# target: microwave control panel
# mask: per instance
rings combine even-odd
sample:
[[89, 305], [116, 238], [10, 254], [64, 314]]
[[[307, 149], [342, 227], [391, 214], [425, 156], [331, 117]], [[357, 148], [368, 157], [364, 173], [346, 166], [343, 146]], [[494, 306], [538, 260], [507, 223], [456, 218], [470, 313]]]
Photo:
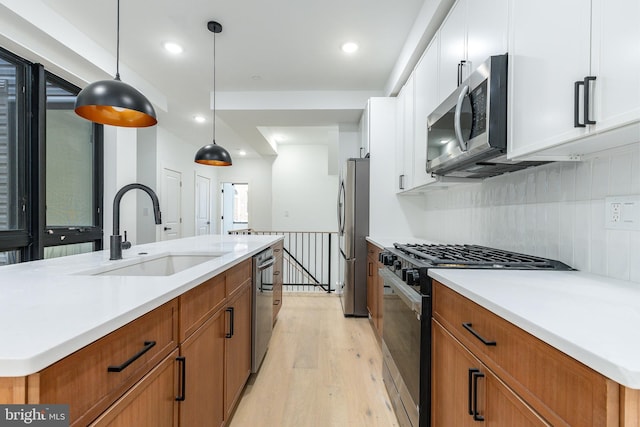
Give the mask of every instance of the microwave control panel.
[[469, 95], [472, 113], [471, 115], [472, 119], [470, 140], [486, 131], [487, 121], [487, 80], [485, 79], [481, 84], [471, 91]]

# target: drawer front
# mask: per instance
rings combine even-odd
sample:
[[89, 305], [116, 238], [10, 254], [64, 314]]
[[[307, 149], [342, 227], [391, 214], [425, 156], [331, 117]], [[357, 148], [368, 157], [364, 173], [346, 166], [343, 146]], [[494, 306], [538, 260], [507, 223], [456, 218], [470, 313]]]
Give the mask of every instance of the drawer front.
[[575, 425], [586, 426], [607, 425], [615, 416], [613, 408], [607, 408], [608, 400], [617, 390], [616, 384], [577, 361], [443, 285], [434, 281], [433, 292], [433, 317], [456, 337], [518, 394], [554, 425]]
[[178, 377], [175, 365], [175, 360], [178, 355], [177, 348], [171, 355], [166, 358], [140, 381], [133, 386], [129, 391], [89, 426], [92, 427], [129, 427], [143, 424], [156, 427], [173, 427], [178, 425], [178, 403], [175, 399], [178, 389]]
[[226, 294], [228, 298], [230, 296], [238, 290], [240, 286], [244, 284], [247, 280], [251, 280], [252, 276], [252, 259], [248, 259], [233, 267], [226, 272]]
[[182, 342], [203, 324], [212, 315], [224, 305], [226, 293], [225, 286], [225, 275], [223, 273], [208, 280], [185, 293], [179, 297], [180, 305], [180, 342]]
[[49, 403], [70, 404], [70, 425], [86, 425], [95, 418], [172, 351], [177, 347], [177, 300], [165, 304], [65, 358], [42, 371], [29, 377], [29, 403]]

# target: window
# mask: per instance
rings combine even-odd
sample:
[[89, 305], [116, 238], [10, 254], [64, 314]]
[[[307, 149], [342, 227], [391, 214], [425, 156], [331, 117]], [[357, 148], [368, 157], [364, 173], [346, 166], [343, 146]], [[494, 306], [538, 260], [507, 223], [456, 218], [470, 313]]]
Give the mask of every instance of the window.
[[[46, 80], [46, 157], [45, 215], [46, 231], [44, 235], [45, 258], [75, 254], [100, 249], [102, 244], [101, 211], [102, 178], [99, 173], [102, 156], [101, 140], [97, 138], [98, 126], [79, 117], [74, 111], [75, 99], [79, 89], [48, 73]], [[50, 250], [55, 245], [56, 250]]]
[[16, 251], [25, 249], [29, 242], [29, 234], [27, 230], [26, 193], [26, 172], [25, 145], [18, 142], [24, 140], [26, 133], [26, 88], [25, 84], [27, 71], [27, 63], [10, 54], [0, 50], [0, 264], [17, 263], [21, 255]]
[[30, 63], [0, 48], [0, 265], [102, 249], [102, 200], [103, 170], [102, 127], [77, 117], [72, 111], [79, 88], [45, 71], [42, 65]]

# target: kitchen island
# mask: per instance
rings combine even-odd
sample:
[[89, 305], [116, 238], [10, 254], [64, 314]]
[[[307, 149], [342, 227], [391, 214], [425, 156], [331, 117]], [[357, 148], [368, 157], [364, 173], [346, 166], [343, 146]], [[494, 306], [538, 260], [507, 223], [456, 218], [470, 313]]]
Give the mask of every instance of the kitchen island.
[[[152, 416], [145, 425], [196, 425], [206, 418], [211, 425], [221, 425], [229, 419], [249, 374], [251, 356], [252, 256], [280, 241], [281, 236], [222, 236], [208, 235], [136, 246], [124, 252], [122, 260], [110, 261], [108, 251], [104, 251], [0, 267], [0, 321], [4, 326], [0, 332], [0, 403], [68, 403], [71, 408], [71, 425], [129, 425], [140, 413]], [[203, 402], [218, 401], [215, 406]]]

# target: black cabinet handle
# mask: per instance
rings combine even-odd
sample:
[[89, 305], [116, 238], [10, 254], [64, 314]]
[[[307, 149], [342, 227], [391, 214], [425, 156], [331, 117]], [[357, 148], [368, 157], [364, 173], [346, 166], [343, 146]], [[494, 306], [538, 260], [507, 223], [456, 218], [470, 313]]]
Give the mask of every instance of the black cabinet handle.
[[479, 369], [471, 368], [469, 368], [468, 373], [468, 409], [469, 415], [473, 415], [474, 414], [473, 405], [473, 394], [474, 396], [473, 389], [473, 377], [475, 373], [479, 373], [480, 371]]
[[170, 227], [166, 227], [165, 225], [164, 230], [165, 231], [172, 230], [172, 228]]
[[116, 366], [108, 366], [108, 372], [120, 372], [122, 371], [139, 358], [152, 348], [152, 347], [156, 345], [156, 341], [145, 341], [143, 349], [130, 358], [120, 365]]
[[225, 311], [229, 313], [230, 313], [230, 331], [224, 336], [227, 338], [232, 338], [234, 334], [234, 308], [232, 307], [228, 307]]
[[487, 340], [483, 337], [476, 331], [472, 328], [472, 323], [462, 323], [462, 326], [472, 334], [484, 344], [484, 345], [489, 346], [496, 346], [497, 343], [495, 341], [491, 341]]
[[477, 406], [478, 386], [478, 381], [477, 383], [478, 378], [483, 378], [485, 374], [483, 374], [478, 371], [472, 374], [473, 382], [473, 417], [474, 421], [484, 422], [484, 417], [479, 414]]
[[463, 80], [463, 68], [465, 65], [467, 61], [463, 60], [461, 60], [458, 64], [457, 87], [458, 85], [459, 87]]
[[176, 357], [176, 361], [177, 361], [182, 364], [181, 365], [181, 394], [174, 399], [177, 401], [183, 401], [185, 400], [186, 392], [186, 358], [183, 356], [178, 356], [180, 357]]
[[590, 120], [589, 118], [590, 96], [591, 98], [590, 91], [590, 82], [595, 81], [597, 77], [593, 76], [586, 76], [583, 83], [584, 87], [584, 121], [585, 125], [590, 124], [596, 124], [596, 120]]
[[580, 86], [584, 86], [584, 81], [576, 81], [574, 84], [574, 127], [578, 128], [579, 127], [586, 127], [585, 123], [580, 123], [579, 119], [580, 105], [579, 98]]

